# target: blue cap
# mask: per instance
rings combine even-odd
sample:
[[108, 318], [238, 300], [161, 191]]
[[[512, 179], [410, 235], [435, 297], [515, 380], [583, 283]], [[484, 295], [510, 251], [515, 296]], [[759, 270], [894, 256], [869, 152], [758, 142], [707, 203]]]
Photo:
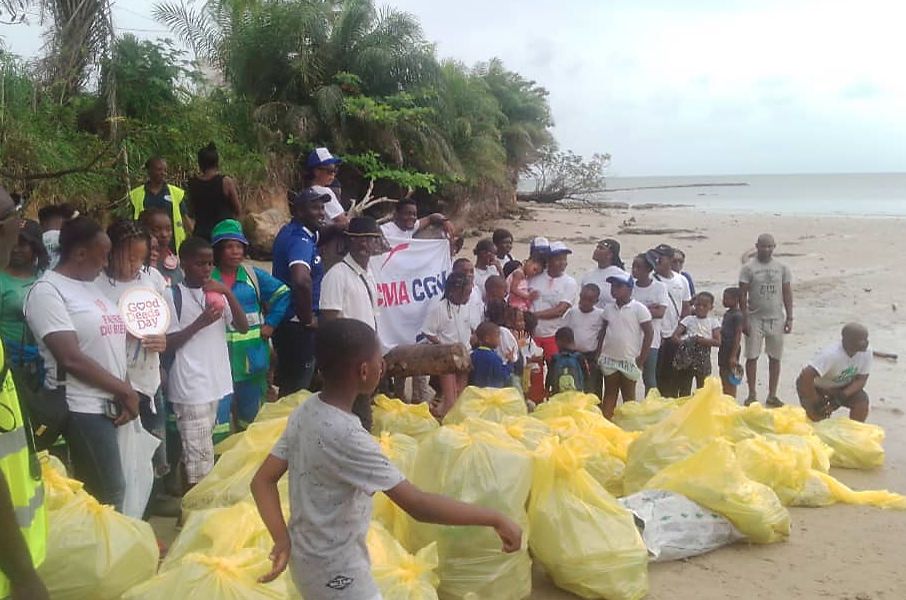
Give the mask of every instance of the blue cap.
[[634, 288], [634, 281], [631, 275], [624, 276], [611, 276], [606, 279], [606, 282], [612, 285], [615, 284], [620, 284], [628, 286], [630, 288]]
[[332, 155], [327, 148], [319, 147], [312, 151], [309, 156], [307, 162], [307, 167], [312, 168], [341, 163], [342, 160], [333, 156]]

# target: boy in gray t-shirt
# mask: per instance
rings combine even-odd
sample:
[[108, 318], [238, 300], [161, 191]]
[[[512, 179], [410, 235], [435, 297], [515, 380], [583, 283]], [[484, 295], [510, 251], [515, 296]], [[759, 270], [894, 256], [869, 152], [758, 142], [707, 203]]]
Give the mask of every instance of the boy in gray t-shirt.
[[[272, 552], [273, 568], [261, 581], [273, 581], [289, 564], [295, 585], [306, 600], [378, 600], [381, 596], [372, 575], [365, 539], [370, 525], [374, 493], [381, 491], [416, 520], [447, 525], [493, 526], [503, 542], [503, 551], [514, 552], [522, 546], [520, 526], [499, 512], [420, 491], [382, 454], [380, 447], [351, 410], [358, 396], [373, 394], [383, 370], [380, 344], [373, 330], [367, 324], [351, 319], [337, 319], [320, 326], [316, 341], [316, 360], [324, 376], [324, 389], [293, 410], [284, 433], [253, 479], [252, 491], [263, 520], [276, 544]], [[281, 512], [277, 481], [289, 470], [290, 514], [289, 528]]]

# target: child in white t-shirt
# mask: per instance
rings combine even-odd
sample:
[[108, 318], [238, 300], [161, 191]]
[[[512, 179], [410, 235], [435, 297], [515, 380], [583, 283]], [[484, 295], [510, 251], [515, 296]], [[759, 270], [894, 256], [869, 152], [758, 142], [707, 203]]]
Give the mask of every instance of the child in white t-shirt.
[[[468, 303], [472, 289], [465, 274], [454, 271], [446, 280], [443, 299], [431, 309], [422, 327], [422, 333], [431, 344], [461, 344], [467, 354], [471, 352], [472, 330], [470, 326]], [[459, 395], [468, 384], [468, 373], [445, 374], [439, 377], [442, 396], [440, 401], [432, 404], [432, 412], [439, 417], [443, 417], [453, 406]]]
[[585, 384], [585, 392], [594, 394], [602, 398], [603, 382], [602, 375], [597, 364], [603, 340], [604, 324], [603, 309], [597, 307], [600, 297], [600, 288], [595, 283], [589, 283], [582, 286], [580, 292], [578, 305], [569, 309], [564, 316], [564, 326], [570, 328], [574, 333], [575, 349], [583, 354], [589, 366], [590, 375]]
[[[323, 390], [296, 408], [290, 416], [285, 431], [252, 480], [251, 489], [262, 518], [274, 541], [271, 571], [260, 578], [261, 583], [272, 581], [289, 566], [293, 581], [305, 600], [368, 600], [382, 597], [371, 572], [371, 563], [365, 541], [370, 525], [374, 493], [379, 491], [418, 521], [447, 525], [493, 527], [503, 542], [503, 552], [515, 552], [521, 548], [522, 532], [518, 525], [500, 512], [422, 491], [409, 482], [382, 452], [380, 446], [351, 411], [358, 397], [372, 395], [382, 375], [381, 347], [373, 330], [361, 321], [340, 318], [321, 325], [316, 337], [316, 360], [324, 379]], [[288, 472], [290, 519], [287, 527], [281, 506], [278, 482]]]
[[711, 348], [720, 347], [720, 322], [716, 317], [710, 316], [715, 297], [709, 292], [700, 292], [693, 299], [693, 314], [683, 318], [674, 333], [674, 341], [680, 345], [673, 362], [679, 387], [679, 396], [687, 396], [691, 394], [691, 388], [693, 377], [696, 382], [696, 389], [703, 387], [705, 378], [711, 374]]
[[193, 486], [212, 470], [214, 462], [213, 432], [218, 404], [222, 399], [232, 394], [232, 378], [226, 338], [226, 324], [232, 324], [233, 329], [241, 333], [247, 332], [249, 327], [245, 312], [230, 289], [223, 283], [210, 279], [214, 268], [213, 249], [208, 242], [200, 238], [188, 238], [180, 247], [180, 258], [185, 274], [184, 282], [173, 287], [173, 314], [166, 342], [168, 351], [174, 355], [168, 381], [168, 399], [175, 411], [182, 447], [182, 460], [187, 487]]

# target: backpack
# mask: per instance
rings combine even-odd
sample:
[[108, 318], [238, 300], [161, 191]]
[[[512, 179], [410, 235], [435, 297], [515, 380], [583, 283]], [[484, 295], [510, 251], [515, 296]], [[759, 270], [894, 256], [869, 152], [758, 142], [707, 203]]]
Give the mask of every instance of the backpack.
[[554, 356], [550, 366], [554, 392], [558, 393], [566, 391], [584, 391], [587, 368], [583, 354], [576, 352], [565, 352], [559, 353]]

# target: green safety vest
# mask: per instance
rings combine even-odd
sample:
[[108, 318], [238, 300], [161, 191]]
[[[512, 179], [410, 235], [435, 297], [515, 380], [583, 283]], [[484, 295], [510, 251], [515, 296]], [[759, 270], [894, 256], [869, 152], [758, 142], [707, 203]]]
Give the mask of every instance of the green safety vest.
[[[185, 240], [186, 236], [180, 205], [185, 194], [182, 189], [171, 184], [166, 184], [170, 192], [172, 201], [171, 204], [171, 220], [173, 224], [174, 236], [174, 240], [177, 252], [181, 244]], [[138, 219], [144, 210], [145, 194], [145, 186], [143, 185], [132, 190], [129, 195], [134, 209], [134, 219]]]
[[[44, 504], [44, 491], [39, 461], [28, 442], [29, 425], [25, 422], [11, 374], [8, 369], [3, 368], [0, 374], [0, 437], [0, 469], [7, 482], [20, 530], [31, 553], [33, 564], [37, 567], [45, 560], [47, 546], [47, 517]], [[0, 570], [0, 599], [11, 595], [10, 583]], [[0, 343], [0, 366], [5, 364], [4, 351]]]

